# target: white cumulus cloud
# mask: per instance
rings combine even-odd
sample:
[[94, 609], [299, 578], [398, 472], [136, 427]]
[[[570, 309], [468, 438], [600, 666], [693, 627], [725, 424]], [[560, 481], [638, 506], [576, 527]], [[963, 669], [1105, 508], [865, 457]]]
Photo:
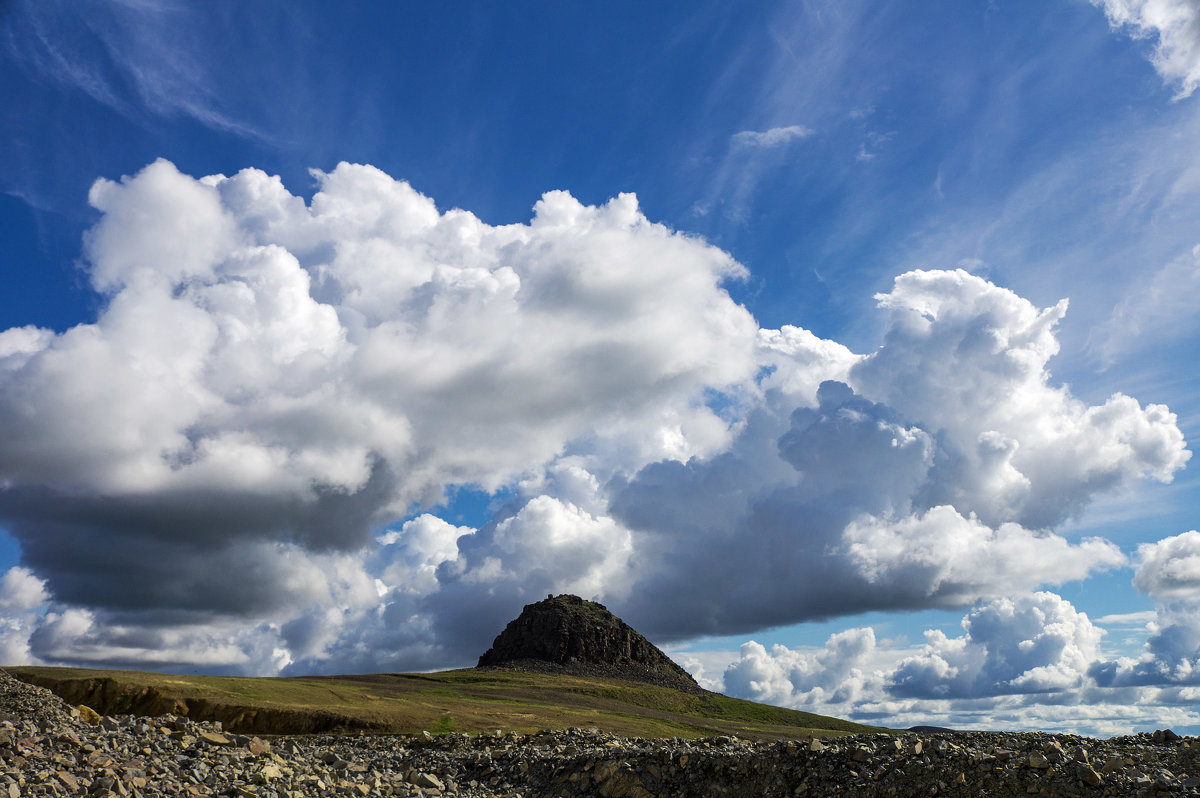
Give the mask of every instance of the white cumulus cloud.
[[[1042, 585], [1085, 579], [1091, 572], [1124, 565], [1125, 557], [1113, 543], [1095, 537], [1073, 544], [1055, 534], [1035, 536], [1015, 523], [1003, 523], [994, 530], [973, 517], [963, 517], [952, 507], [944, 505], [899, 519], [867, 516], [849, 523], [843, 536], [846, 553], [869, 582], [911, 586], [912, 591], [924, 591], [924, 596], [952, 603], [967, 602], [981, 595], [1001, 595]], [[920, 601], [919, 594], [909, 600]]]
[[50, 598], [44, 581], [27, 568], [13, 565], [0, 579], [0, 662], [13, 665], [38, 663], [30, 648], [29, 638], [40, 622], [37, 613]]
[[[708, 687], [742, 697], [895, 727], [930, 725], [961, 729], [1034, 729], [1107, 736], [1172, 725], [1177, 728], [1200, 723], [1200, 690], [1186, 683], [1157, 685], [1132, 681], [1129, 667], [1118, 684], [1103, 671], [1111, 665], [1100, 658], [1103, 631], [1063, 598], [1050, 592], [1041, 592], [988, 601], [971, 608], [961, 620], [963, 634], [953, 637], [938, 629], [926, 630], [924, 644], [915, 648], [902, 638], [879, 640], [871, 627], [854, 628], [832, 635], [822, 647], [765, 646], [750, 640], [737, 651], [707, 651], [682, 655], [681, 660], [696, 671], [708, 663], [725, 663], [722, 678], [707, 680]], [[1046, 714], [1047, 703], [1055, 707], [1052, 717]]]
[[733, 444], [717, 456], [653, 464], [614, 488], [614, 516], [634, 531], [643, 571], [633, 593], [651, 598], [634, 609], [645, 627], [667, 633], [741, 633], [765, 626], [874, 610], [961, 606], [1074, 580], [1125, 563], [1117, 547], [1101, 539], [1069, 540], [1050, 531], [1099, 495], [1138, 478], [1171, 479], [1190, 457], [1174, 414], [1117, 393], [1103, 404], [1089, 406], [1052, 381], [1046, 365], [1059, 348], [1053, 327], [1067, 310], [1066, 301], [1042, 310], [1012, 292], [962, 270], [908, 272], [877, 300], [889, 316], [882, 346], [864, 357], [794, 328], [761, 334], [761, 358], [771, 371], [762, 381], [763, 401], [751, 411]]
[[14, 566], [8, 570], [0, 580], [0, 610], [8, 612], [20, 612], [35, 609], [50, 598], [45, 588], [45, 581], [39, 578], [28, 569], [20, 566]]
[[781, 645], [774, 645], [770, 651], [754, 640], [741, 645], [739, 657], [725, 669], [723, 677], [723, 687], [729, 694], [771, 704], [795, 707], [824, 706], [849, 703], [860, 699], [878, 684], [879, 674], [869, 669], [875, 664], [876, 640], [872, 628], [853, 628], [832, 635], [823, 648], [815, 651], [794, 650]]
[[884, 346], [852, 368], [851, 381], [867, 396], [885, 404], [940, 438], [941, 450], [932, 471], [927, 504], [949, 504], [992, 525], [1012, 521], [1034, 529], [1053, 527], [1077, 512], [1094, 494], [1140, 476], [1166, 481], [1191, 458], [1173, 414], [1164, 405], [1141, 406], [1133, 399], [1117, 392], [1102, 405], [1088, 406], [1051, 381], [1046, 363], [1060, 350], [1053, 328], [1068, 310], [1066, 300], [1043, 310], [1017, 295], [960, 269], [952, 271], [914, 271], [898, 277], [892, 292], [878, 296], [881, 307], [891, 311]]
[[1151, 60], [1155, 68], [1166, 82], [1179, 84], [1177, 98], [1189, 97], [1200, 84], [1200, 3], [1195, 0], [1090, 0], [1093, 4], [1103, 8], [1110, 24], [1115, 29], [1127, 30], [1134, 38], [1154, 39], [1155, 47]]
[[1157, 600], [1200, 600], [1200, 533], [1193, 530], [1182, 534], [1153, 543], [1138, 545], [1139, 564], [1133, 584], [1142, 592]]
[[[161, 160], [118, 182], [98, 180], [89, 198], [103, 216], [86, 238], [91, 283], [107, 300], [98, 320], [58, 334], [25, 328], [6, 331], [0, 349], [0, 417], [9, 433], [0, 447], [0, 513], [57, 599], [99, 607], [224, 608], [225, 600], [180, 588], [192, 579], [224, 584], [243, 574], [253, 583], [236, 603], [249, 615], [288, 593], [277, 543], [350, 552], [370, 545], [372, 531], [407, 514], [412, 506], [437, 503], [448, 485], [476, 484], [491, 490], [540, 470], [571, 447], [602, 471], [611, 452], [619, 452], [622, 468], [723, 443], [726, 425], [704, 403], [705, 392], [741, 383], [754, 374], [755, 323], [720, 287], [745, 271], [724, 252], [645, 220], [631, 194], [599, 207], [584, 206], [564, 192], [550, 192], [537, 203], [531, 223], [491, 227], [463, 210], [439, 211], [431, 200], [372, 167], [343, 164], [319, 177], [320, 190], [308, 205], [261, 171], [193, 179]], [[185, 576], [157, 564], [186, 562]], [[91, 576], [99, 563], [108, 570], [103, 580]]]
[[1136, 588], [1154, 600], [1156, 607], [1154, 620], [1148, 625], [1152, 633], [1145, 645], [1145, 652], [1138, 658], [1125, 657], [1098, 663], [1092, 668], [1096, 680], [1103, 685], [1200, 685], [1200, 533], [1193, 530], [1154, 543], [1140, 544], [1137, 553], [1138, 564], [1133, 583]]
[[974, 609], [961, 621], [965, 634], [953, 639], [936, 630], [926, 632], [926, 646], [920, 655], [903, 661], [889, 677], [888, 691], [899, 696], [966, 698], [1004, 694], [1050, 692], [1081, 686], [1095, 657], [1102, 632], [1068, 602], [1053, 593], [1040, 592], [1011, 599], [998, 599]]

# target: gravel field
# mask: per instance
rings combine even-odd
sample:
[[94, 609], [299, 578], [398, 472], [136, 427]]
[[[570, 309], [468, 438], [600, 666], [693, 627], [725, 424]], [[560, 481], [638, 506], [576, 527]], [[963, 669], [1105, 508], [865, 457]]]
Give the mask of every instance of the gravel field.
[[752, 744], [732, 737], [698, 739], [630, 739], [579, 729], [535, 734], [274, 737], [267, 740], [224, 732], [216, 724], [196, 723], [181, 717], [100, 717], [85, 708], [70, 708], [46, 689], [25, 684], [0, 671], [0, 797], [88, 795], [97, 796], [382, 796], [604, 796], [608, 798], [644, 798], [648, 796], [1013, 796], [1157, 796], [1200, 795], [1200, 738], [1180, 738], [1168, 730], [1106, 740], [1042, 733], [879, 734]]

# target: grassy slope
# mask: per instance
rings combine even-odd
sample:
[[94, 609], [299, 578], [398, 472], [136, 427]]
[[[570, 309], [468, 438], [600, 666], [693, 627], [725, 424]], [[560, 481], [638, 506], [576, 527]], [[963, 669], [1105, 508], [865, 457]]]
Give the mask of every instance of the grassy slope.
[[191, 703], [323, 712], [364, 721], [372, 727], [398, 733], [430, 732], [531, 731], [572, 727], [592, 727], [627, 736], [654, 737], [690, 737], [731, 734], [748, 739], [773, 739], [870, 731], [875, 729], [836, 719], [712, 694], [695, 695], [635, 682], [511, 671], [466, 669], [427, 674], [381, 674], [326, 677], [260, 678], [191, 676], [139, 672], [56, 668], [16, 667], [7, 669], [13, 676], [42, 684], [69, 698], [72, 687], [98, 680], [113, 680], [108, 689], [134, 694], [150, 688], [161, 695]]

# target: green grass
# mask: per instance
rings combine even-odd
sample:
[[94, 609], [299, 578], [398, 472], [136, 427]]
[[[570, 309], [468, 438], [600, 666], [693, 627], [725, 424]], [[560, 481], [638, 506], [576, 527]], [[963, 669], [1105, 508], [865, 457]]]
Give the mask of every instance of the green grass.
[[435, 734], [441, 734], [456, 731], [455, 723], [452, 715], [446, 714], [440, 718], [428, 731]]
[[19, 667], [6, 669], [16, 677], [49, 687], [73, 704], [86, 703], [106, 715], [126, 711], [163, 712], [166, 705], [188, 706], [188, 714], [199, 719], [220, 719], [233, 731], [284, 733], [295, 729], [261, 727], [288, 721], [265, 721], [266, 711], [288, 710], [301, 715], [320, 713], [345, 720], [344, 727], [399, 733], [479, 732], [497, 730], [524, 732], [572, 727], [595, 728], [626, 736], [649, 737], [735, 735], [747, 739], [773, 739], [837, 735], [878, 729], [828, 717], [712, 694], [687, 693], [647, 684], [609, 679], [514, 671], [466, 669], [427, 674], [377, 674], [328, 677], [268, 678], [189, 676], [138, 672], [57, 668]]

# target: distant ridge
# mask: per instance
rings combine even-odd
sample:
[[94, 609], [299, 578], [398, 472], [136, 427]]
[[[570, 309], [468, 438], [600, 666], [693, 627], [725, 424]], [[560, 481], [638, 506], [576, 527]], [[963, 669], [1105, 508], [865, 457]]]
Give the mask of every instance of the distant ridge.
[[601, 605], [570, 594], [562, 594], [525, 606], [520, 614], [494, 640], [491, 648], [479, 658], [478, 666], [635, 680], [689, 692], [705, 692], [687, 672], [636, 631]]

